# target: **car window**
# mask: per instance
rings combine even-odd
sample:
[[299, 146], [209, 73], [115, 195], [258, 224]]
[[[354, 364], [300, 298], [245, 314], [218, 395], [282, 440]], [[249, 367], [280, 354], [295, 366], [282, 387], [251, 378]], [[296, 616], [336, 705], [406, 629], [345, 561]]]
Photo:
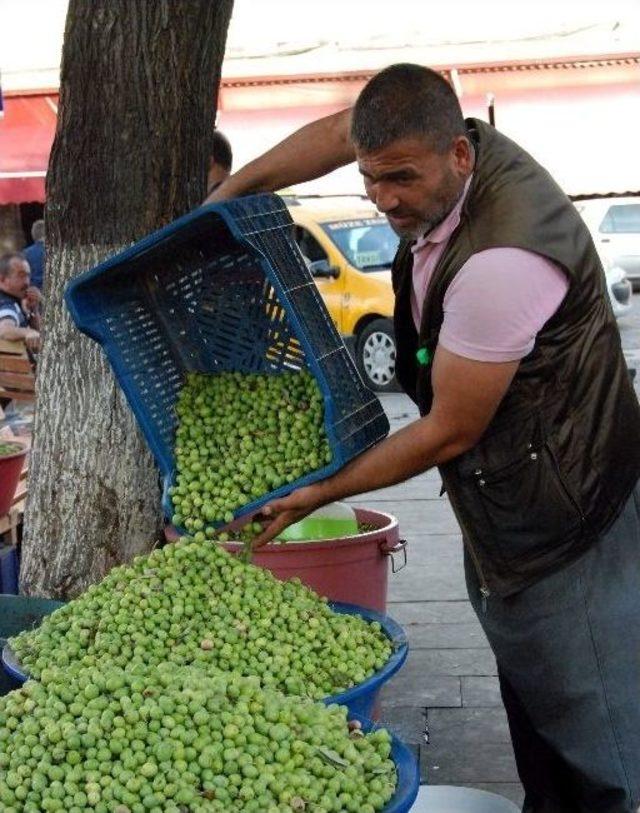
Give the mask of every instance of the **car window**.
[[328, 255], [316, 238], [305, 228], [296, 224], [294, 227], [294, 238], [303, 256], [310, 262], [315, 262], [328, 259]]
[[628, 204], [624, 205], [614, 205], [610, 207], [600, 226], [600, 232], [605, 233], [640, 233], [640, 204]]
[[324, 229], [335, 244], [351, 265], [362, 271], [370, 271], [390, 268], [399, 243], [399, 238], [393, 231], [386, 220], [382, 218], [366, 218], [364, 219], [340, 221], [322, 224]]

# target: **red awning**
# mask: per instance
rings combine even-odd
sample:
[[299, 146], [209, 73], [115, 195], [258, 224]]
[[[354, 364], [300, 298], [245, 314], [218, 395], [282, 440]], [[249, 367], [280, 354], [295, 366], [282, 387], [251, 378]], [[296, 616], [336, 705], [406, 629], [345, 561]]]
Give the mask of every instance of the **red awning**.
[[[601, 194], [640, 189], [640, 162], [629, 159], [628, 134], [640, 131], [640, 89], [636, 80], [637, 60], [617, 68], [556, 70], [536, 69], [522, 88], [522, 70], [462, 76], [463, 94], [461, 100], [464, 114], [487, 119], [486, 92], [494, 93], [497, 128], [525, 148], [548, 169], [563, 189], [570, 195]], [[361, 77], [351, 82], [327, 83], [303, 80], [282, 84], [223, 87], [217, 123], [233, 145], [235, 169], [243, 165], [305, 123], [352, 104], [365, 79]], [[44, 181], [55, 130], [58, 97], [55, 93], [6, 97], [6, 113], [0, 120], [0, 204], [44, 200]], [[303, 186], [304, 190], [315, 193], [362, 192], [362, 178], [353, 164]]]
[[34, 201], [45, 202], [45, 177], [48, 165], [49, 155], [55, 132], [57, 113], [57, 95], [35, 95], [33, 96], [9, 96], [4, 99], [4, 115], [0, 120], [0, 204], [14, 204]]

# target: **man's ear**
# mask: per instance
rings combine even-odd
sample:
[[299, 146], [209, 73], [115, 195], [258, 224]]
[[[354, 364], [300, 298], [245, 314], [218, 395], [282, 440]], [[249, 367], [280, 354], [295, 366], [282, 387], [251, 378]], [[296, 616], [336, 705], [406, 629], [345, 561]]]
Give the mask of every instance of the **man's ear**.
[[474, 165], [474, 152], [470, 140], [464, 135], [455, 136], [451, 153], [455, 171], [460, 175], [466, 177], [471, 173]]

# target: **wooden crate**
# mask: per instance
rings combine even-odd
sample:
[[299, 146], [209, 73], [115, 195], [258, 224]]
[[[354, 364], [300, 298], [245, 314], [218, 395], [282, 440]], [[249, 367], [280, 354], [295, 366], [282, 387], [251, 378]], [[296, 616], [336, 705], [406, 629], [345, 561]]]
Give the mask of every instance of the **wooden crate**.
[[23, 342], [0, 340], [0, 399], [13, 400], [31, 402], [35, 401], [35, 376], [34, 367], [29, 357]]

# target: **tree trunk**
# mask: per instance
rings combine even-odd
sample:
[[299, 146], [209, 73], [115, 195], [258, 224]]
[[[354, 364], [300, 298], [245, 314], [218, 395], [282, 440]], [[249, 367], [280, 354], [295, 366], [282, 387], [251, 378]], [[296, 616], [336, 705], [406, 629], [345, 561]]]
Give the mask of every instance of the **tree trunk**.
[[44, 346], [37, 363], [37, 407], [22, 558], [21, 589], [26, 594], [65, 598], [77, 595], [114, 565], [150, 548], [161, 529], [159, 476], [156, 467], [100, 348], [75, 329], [63, 303], [63, 291], [70, 278], [198, 205], [204, 199], [208, 156], [208, 137], [214, 125], [221, 65], [233, 0], [70, 0], [63, 51], [58, 124], [47, 177], [46, 234], [47, 253]]

